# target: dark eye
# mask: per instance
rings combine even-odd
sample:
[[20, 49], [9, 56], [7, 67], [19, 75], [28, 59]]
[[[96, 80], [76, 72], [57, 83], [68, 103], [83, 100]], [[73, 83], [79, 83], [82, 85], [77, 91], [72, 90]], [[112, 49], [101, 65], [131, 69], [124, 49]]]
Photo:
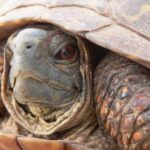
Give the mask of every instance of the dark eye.
[[57, 59], [62, 60], [71, 60], [76, 56], [77, 52], [76, 48], [70, 45], [67, 46], [60, 50], [58, 54], [56, 55]]

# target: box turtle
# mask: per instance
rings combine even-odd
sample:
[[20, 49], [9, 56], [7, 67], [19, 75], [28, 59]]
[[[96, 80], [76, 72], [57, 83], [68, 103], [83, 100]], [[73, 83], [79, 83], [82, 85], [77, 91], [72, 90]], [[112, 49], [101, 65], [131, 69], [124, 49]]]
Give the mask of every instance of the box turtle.
[[4, 63], [2, 79], [2, 96], [0, 116], [0, 150], [89, 150], [149, 150], [150, 148], [150, 44], [150, 0], [100, 0], [67, 0], [7, 0], [1, 1], [0, 12], [0, 45], [1, 53], [4, 49]]

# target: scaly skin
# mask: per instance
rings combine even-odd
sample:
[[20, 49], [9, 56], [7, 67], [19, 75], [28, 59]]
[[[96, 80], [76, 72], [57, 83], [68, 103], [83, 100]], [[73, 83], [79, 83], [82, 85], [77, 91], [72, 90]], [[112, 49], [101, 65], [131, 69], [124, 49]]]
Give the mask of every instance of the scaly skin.
[[101, 122], [110, 133], [113, 138], [116, 139], [119, 145], [122, 146], [122, 149], [137, 150], [146, 150], [150, 149], [150, 92], [149, 94], [150, 88], [150, 71], [147, 69], [125, 58], [113, 53], [109, 53], [104, 59], [98, 66], [95, 72], [95, 88], [96, 110], [97, 114], [100, 124]]

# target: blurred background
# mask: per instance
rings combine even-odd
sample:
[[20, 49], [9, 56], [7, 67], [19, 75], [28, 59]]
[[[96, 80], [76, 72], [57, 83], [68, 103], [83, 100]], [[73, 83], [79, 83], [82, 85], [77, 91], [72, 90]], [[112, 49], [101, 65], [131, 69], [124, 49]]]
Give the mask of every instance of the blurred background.
[[0, 0], [0, 6], [1, 6], [8, 0]]

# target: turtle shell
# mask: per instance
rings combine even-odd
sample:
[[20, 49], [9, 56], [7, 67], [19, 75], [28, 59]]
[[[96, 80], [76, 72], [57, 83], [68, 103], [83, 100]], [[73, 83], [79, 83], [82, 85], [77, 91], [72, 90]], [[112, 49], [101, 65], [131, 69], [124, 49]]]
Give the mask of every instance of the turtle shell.
[[0, 12], [0, 38], [1, 40], [5, 38], [11, 34], [14, 30], [22, 26], [36, 22], [51, 23], [60, 27], [75, 34], [79, 35], [87, 39], [100, 46], [104, 47], [129, 58], [149, 68], [150, 68], [150, 41], [149, 43], [150, 35], [150, 28], [149, 24], [150, 16], [150, 4], [149, 0], [135, 0], [132, 2], [129, 0], [110, 0], [112, 1], [104, 0], [92, 0], [92, 4], [90, 0], [83, 1], [81, 0], [72, 1], [74, 0], [29, 0], [31, 1], [23, 0], [9, 0], [5, 1], [2, 1]]
[[0, 149], [3, 150], [10, 150], [10, 147], [13, 150], [35, 150], [35, 146], [36, 148], [36, 150], [91, 150], [79, 145], [78, 145], [74, 143], [68, 142], [69, 143], [62, 141], [57, 141], [53, 140], [53, 141], [29, 137], [28, 138], [24, 137], [18, 137], [14, 135], [4, 134], [0, 134]]

